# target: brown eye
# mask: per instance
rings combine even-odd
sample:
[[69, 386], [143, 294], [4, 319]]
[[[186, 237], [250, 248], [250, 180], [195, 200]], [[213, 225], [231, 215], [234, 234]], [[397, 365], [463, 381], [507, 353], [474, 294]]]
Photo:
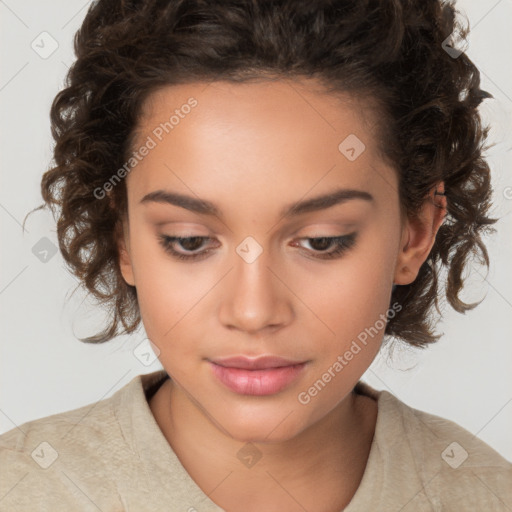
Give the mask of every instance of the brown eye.
[[[165, 235], [159, 235], [160, 243], [164, 248], [172, 257], [183, 260], [193, 260], [204, 256], [210, 251], [208, 250], [193, 254], [185, 254], [189, 251], [196, 251], [202, 247], [204, 241], [210, 239], [210, 237], [197, 236], [189, 237], [177, 237]], [[175, 249], [177, 243], [179, 244], [185, 252], [180, 251]]]
[[[326, 237], [304, 238], [300, 240], [306, 240], [312, 248], [311, 252], [317, 253], [312, 256], [322, 259], [333, 259], [340, 256], [354, 246], [357, 237], [357, 233], [350, 233], [352, 234], [335, 237]], [[330, 247], [335, 247], [330, 251], [326, 251]]]
[[[205, 241], [210, 240], [212, 238], [202, 236], [182, 237], [178, 237], [166, 235], [160, 235], [159, 240], [164, 249], [168, 253], [175, 259], [193, 261], [205, 257], [211, 252], [211, 248], [196, 252], [203, 247]], [[312, 247], [306, 251], [313, 253], [313, 257], [319, 259], [333, 259], [337, 258], [354, 246], [357, 237], [357, 233], [350, 233], [352, 234], [335, 237], [325, 237], [303, 238], [299, 240], [307, 240]], [[331, 246], [333, 249], [328, 251]]]

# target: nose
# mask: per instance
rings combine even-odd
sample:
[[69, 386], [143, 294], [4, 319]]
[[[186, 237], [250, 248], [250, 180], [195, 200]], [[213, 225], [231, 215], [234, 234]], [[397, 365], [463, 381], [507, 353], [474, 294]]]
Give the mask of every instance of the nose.
[[223, 287], [221, 291], [221, 302], [219, 312], [219, 319], [224, 326], [230, 329], [237, 329], [252, 335], [263, 333], [268, 334], [290, 323], [294, 315], [291, 299], [293, 295], [287, 285], [276, 269], [272, 267], [267, 254], [264, 250], [254, 261], [248, 262], [237, 255], [234, 259], [234, 267], [223, 282]]

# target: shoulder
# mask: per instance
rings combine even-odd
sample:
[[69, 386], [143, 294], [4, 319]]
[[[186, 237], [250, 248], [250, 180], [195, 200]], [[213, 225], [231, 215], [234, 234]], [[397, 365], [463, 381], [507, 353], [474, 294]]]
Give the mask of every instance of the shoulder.
[[512, 464], [483, 441], [453, 421], [413, 408], [386, 391], [380, 391], [379, 406], [385, 413], [382, 429], [382, 437], [387, 449], [394, 449], [396, 454], [395, 458], [398, 464], [401, 458], [412, 466], [423, 486], [422, 493], [425, 499], [438, 510], [447, 506], [460, 510], [504, 510], [508, 505], [512, 510]]
[[[0, 466], [5, 472], [6, 476], [0, 480], [0, 510], [34, 510], [37, 506], [49, 506], [48, 510], [64, 510], [74, 509], [87, 510], [92, 501], [102, 500], [97, 491], [99, 477], [103, 479], [102, 492], [113, 492], [104, 476], [115, 473], [116, 463], [130, 456], [130, 445], [125, 442], [116, 413], [129, 388], [135, 380], [109, 398], [75, 409], [28, 422], [16, 427], [0, 436]], [[38, 499], [38, 505], [33, 502]]]
[[[10, 430], [0, 436], [0, 452], [2, 457], [7, 457], [22, 454], [31, 456], [33, 451], [42, 443], [50, 444], [52, 442], [65, 453], [72, 447], [75, 451], [79, 445], [102, 444], [110, 434], [111, 428], [116, 424], [113, 409], [112, 398], [110, 398], [71, 410], [27, 422]], [[20, 461], [26, 459], [21, 456]]]

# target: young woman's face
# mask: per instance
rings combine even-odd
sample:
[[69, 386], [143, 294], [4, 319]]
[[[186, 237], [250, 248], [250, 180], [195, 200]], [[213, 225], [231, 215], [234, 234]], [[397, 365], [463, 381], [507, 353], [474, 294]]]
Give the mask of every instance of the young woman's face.
[[147, 103], [134, 146], [138, 158], [127, 178], [129, 223], [126, 227], [126, 254], [122, 258], [122, 271], [127, 282], [135, 285], [146, 334], [160, 352], [159, 359], [179, 390], [207, 418], [239, 440], [274, 440], [290, 438], [319, 421], [344, 400], [375, 357], [381, 344], [403, 233], [399, 209], [397, 173], [379, 155], [373, 117], [348, 95], [344, 101], [320, 94], [294, 81], [235, 84], [223, 82], [168, 87], [152, 95]]

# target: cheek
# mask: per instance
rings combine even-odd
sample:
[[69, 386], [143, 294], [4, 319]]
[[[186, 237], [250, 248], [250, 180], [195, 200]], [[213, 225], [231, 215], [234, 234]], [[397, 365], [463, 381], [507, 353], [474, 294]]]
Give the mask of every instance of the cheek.
[[396, 255], [394, 251], [394, 241], [376, 233], [368, 232], [356, 250], [336, 265], [328, 272], [323, 273], [314, 285], [314, 278], [309, 284], [315, 295], [311, 299], [312, 308], [319, 317], [317, 331], [326, 334], [320, 338], [324, 340], [323, 352], [333, 359], [333, 355], [342, 354], [355, 342], [352, 351], [358, 353], [354, 358], [362, 365], [372, 360], [380, 345], [387, 321], [386, 315], [390, 306], [391, 288], [393, 271]]
[[322, 301], [326, 311], [337, 309], [341, 314], [345, 312], [357, 317], [374, 312], [380, 311], [383, 307], [387, 309], [392, 281], [393, 272], [396, 259], [396, 252], [394, 248], [394, 242], [382, 236], [379, 237], [368, 231], [353, 252], [349, 254], [328, 270], [319, 275], [322, 281], [321, 289], [317, 289], [318, 298]]
[[153, 340], [165, 339], [170, 330], [176, 330], [175, 326], [199, 300], [204, 295], [206, 284], [194, 277], [193, 266], [182, 264], [171, 259], [159, 244], [154, 234], [145, 234], [141, 236], [133, 235], [132, 252], [132, 259], [134, 270], [138, 301], [143, 323], [149, 338]]
[[[388, 282], [396, 255], [393, 251], [394, 242], [382, 227], [376, 225], [365, 230], [354, 248], [339, 260], [323, 264], [305, 262], [303, 266], [290, 264], [287, 273], [284, 267], [281, 275], [300, 300], [297, 304], [298, 310], [303, 310], [302, 317], [311, 333], [324, 340], [326, 353], [341, 350], [367, 328], [371, 328], [389, 306], [390, 291]], [[193, 328], [194, 309], [200, 310], [208, 301], [206, 296], [214, 287], [223, 271], [213, 272], [207, 262], [198, 264], [182, 263], [171, 258], [158, 243], [155, 233], [140, 229], [132, 234], [132, 259], [134, 267], [139, 305], [144, 326], [150, 339], [165, 341], [186, 327]]]

